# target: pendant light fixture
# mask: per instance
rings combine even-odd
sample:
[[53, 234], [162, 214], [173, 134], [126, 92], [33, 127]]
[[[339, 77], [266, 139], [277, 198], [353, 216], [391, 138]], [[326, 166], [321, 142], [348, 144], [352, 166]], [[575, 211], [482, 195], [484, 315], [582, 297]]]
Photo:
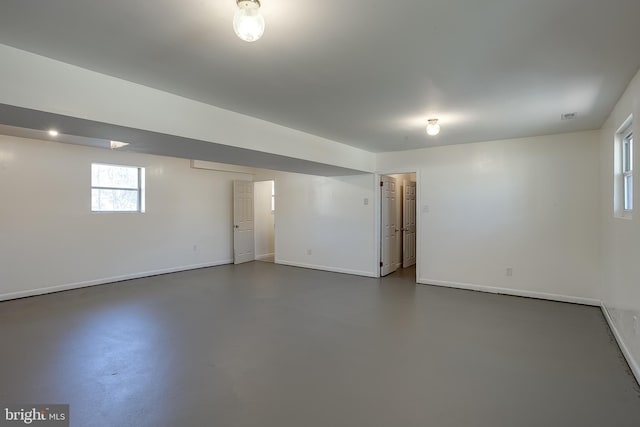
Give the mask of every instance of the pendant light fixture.
[[238, 8], [233, 19], [233, 27], [235, 32], [240, 39], [249, 42], [253, 42], [259, 39], [264, 34], [265, 23], [264, 19], [260, 12], [260, 7], [261, 5], [259, 0], [236, 0]]
[[438, 119], [429, 119], [426, 131], [428, 135], [433, 136], [438, 135], [440, 131], [440, 126], [438, 123]]

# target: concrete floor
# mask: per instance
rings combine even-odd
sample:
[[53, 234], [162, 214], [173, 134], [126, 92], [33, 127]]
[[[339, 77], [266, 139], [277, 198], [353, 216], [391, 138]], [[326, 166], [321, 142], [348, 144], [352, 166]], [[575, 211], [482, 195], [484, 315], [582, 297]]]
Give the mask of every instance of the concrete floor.
[[239, 266], [225, 266], [148, 278], [0, 303], [0, 403], [70, 403], [71, 427], [150, 426], [354, 427], [425, 426], [443, 427], [640, 426], [640, 392], [598, 308], [413, 284], [415, 269], [403, 270], [381, 280], [255, 262]]

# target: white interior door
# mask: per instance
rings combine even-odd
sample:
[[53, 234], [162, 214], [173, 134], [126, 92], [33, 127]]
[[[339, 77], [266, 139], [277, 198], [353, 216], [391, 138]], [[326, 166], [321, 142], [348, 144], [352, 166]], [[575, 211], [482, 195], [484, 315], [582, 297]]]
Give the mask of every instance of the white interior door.
[[255, 256], [254, 251], [254, 187], [253, 182], [236, 180], [233, 183], [234, 212], [233, 210], [234, 222], [234, 264], [238, 264], [254, 260]]
[[397, 270], [398, 266], [396, 262], [397, 258], [398, 243], [397, 242], [399, 228], [396, 216], [397, 179], [387, 176], [381, 176], [381, 224], [382, 228], [381, 233], [382, 240], [381, 243], [381, 276], [387, 275]]
[[416, 182], [404, 181], [403, 184], [404, 191], [403, 200], [403, 225], [402, 229], [403, 233], [403, 268], [406, 268], [415, 264], [416, 262]]

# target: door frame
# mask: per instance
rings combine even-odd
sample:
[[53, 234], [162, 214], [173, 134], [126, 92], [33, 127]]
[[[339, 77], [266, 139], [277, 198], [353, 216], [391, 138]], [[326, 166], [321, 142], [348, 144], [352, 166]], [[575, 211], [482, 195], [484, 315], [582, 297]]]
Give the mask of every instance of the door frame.
[[[255, 209], [255, 196], [256, 198], [255, 189], [255, 184], [258, 183], [269, 182], [273, 182], [273, 194], [274, 208], [276, 208], [277, 202], [276, 197], [277, 199], [276, 181], [275, 177], [268, 179], [261, 179], [253, 181], [254, 185], [254, 211]], [[277, 221], [276, 214], [277, 208], [272, 211], [274, 222], [274, 228], [273, 232], [274, 234], [273, 239], [274, 237], [273, 258], [274, 258], [273, 263], [276, 264], [276, 251], [277, 243], [276, 245], [277, 233]], [[254, 252], [255, 250], [255, 240], [254, 242]], [[257, 253], [256, 254], [256, 260], [258, 260]], [[255, 223], [254, 225], [254, 233], [255, 231]], [[255, 214], [254, 216], [254, 222], [255, 220]]]
[[374, 200], [375, 212], [374, 231], [375, 253], [373, 269], [376, 273], [376, 277], [381, 277], [380, 271], [381, 253], [381, 240], [382, 236], [381, 229], [381, 221], [382, 197], [380, 189], [380, 179], [383, 175], [406, 174], [415, 174], [416, 178], [416, 284], [422, 275], [421, 264], [421, 260], [422, 246], [420, 236], [420, 231], [422, 228], [422, 206], [421, 193], [420, 189], [421, 175], [420, 169], [416, 168], [409, 168], [405, 169], [386, 169], [381, 171], [377, 171], [374, 175]]

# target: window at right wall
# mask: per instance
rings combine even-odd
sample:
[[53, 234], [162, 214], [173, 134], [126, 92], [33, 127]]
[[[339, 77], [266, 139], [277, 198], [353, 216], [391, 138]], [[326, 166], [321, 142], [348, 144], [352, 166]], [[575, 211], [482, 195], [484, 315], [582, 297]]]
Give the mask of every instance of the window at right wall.
[[618, 217], [631, 218], [634, 203], [633, 198], [633, 135], [631, 119], [630, 117], [616, 135], [616, 153], [615, 158], [616, 184], [615, 182], [616, 204], [615, 209]]
[[622, 157], [623, 197], [623, 209], [625, 213], [631, 213], [633, 210], [633, 133], [630, 132], [623, 136], [622, 145]]

